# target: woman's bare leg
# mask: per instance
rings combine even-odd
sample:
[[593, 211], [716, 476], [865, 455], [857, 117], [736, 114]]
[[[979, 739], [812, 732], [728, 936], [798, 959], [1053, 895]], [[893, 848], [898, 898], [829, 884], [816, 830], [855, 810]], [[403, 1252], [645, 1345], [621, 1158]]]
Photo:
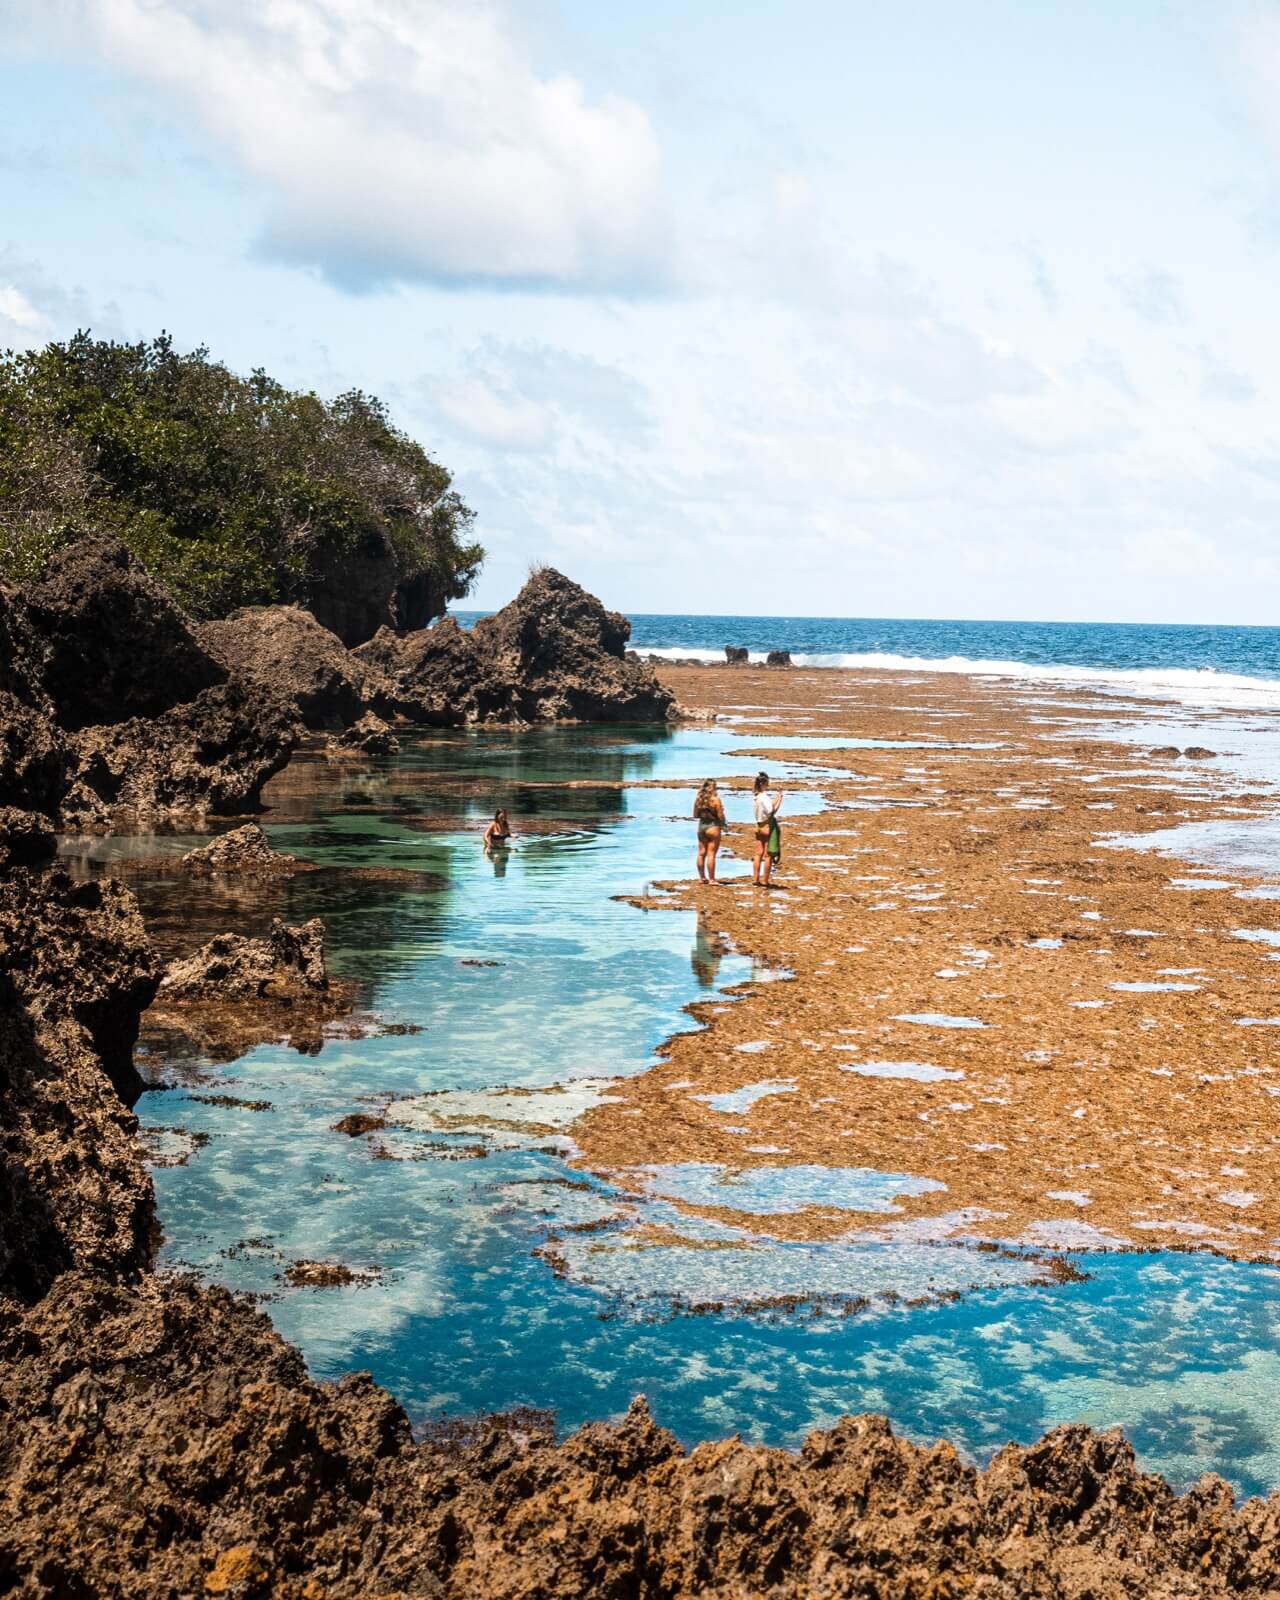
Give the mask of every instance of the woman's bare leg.
[[755, 841], [755, 851], [753, 863], [753, 883], [758, 885], [761, 880], [761, 868], [766, 849], [766, 843], [757, 837]]
[[701, 881], [706, 881], [706, 863], [708, 846], [706, 840], [700, 837], [698, 841], [697, 857], [696, 862], [698, 875]]
[[720, 837], [718, 833], [708, 838], [706, 853], [707, 882], [716, 882], [716, 862], [720, 841]]

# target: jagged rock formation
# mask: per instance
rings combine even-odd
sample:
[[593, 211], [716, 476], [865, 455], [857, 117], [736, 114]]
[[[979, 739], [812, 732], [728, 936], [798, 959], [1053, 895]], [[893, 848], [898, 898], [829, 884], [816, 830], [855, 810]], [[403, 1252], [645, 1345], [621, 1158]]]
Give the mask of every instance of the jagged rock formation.
[[295, 997], [326, 993], [330, 985], [324, 959], [325, 927], [318, 917], [296, 927], [287, 926], [280, 918], [273, 918], [267, 937], [257, 940], [233, 933], [219, 934], [190, 956], [169, 965], [160, 983], [160, 1002], [196, 999], [224, 1003], [242, 1000], [288, 1002]]
[[69, 732], [96, 724], [155, 717], [226, 680], [227, 672], [197, 641], [190, 620], [161, 584], [152, 578], [118, 538], [92, 535], [53, 555], [43, 577], [23, 590], [33, 682], [50, 701], [57, 723]]
[[149, 1257], [155, 1205], [136, 1138], [136, 1121], [128, 1109], [141, 1087], [131, 1060], [141, 1011], [155, 992], [158, 974], [133, 897], [114, 882], [76, 883], [58, 871], [41, 875], [13, 868], [0, 877], [0, 1294], [31, 1301], [70, 1265], [122, 1273], [143, 1267]]
[[318, 547], [313, 541], [300, 554], [308, 575], [300, 582], [298, 600], [346, 645], [353, 647], [371, 639], [382, 626], [403, 632], [419, 630], [443, 613], [449, 600], [458, 596], [456, 587], [444, 587], [429, 569], [406, 564], [386, 536], [370, 528], [357, 546], [344, 549]]
[[318, 917], [293, 928], [274, 917], [265, 938], [249, 938], [230, 932], [217, 935], [197, 951], [170, 964], [164, 972], [154, 1004], [145, 1019], [148, 1041], [162, 1039], [220, 1061], [232, 1060], [260, 1044], [286, 1039], [301, 1052], [314, 1055], [321, 1047], [323, 1025], [352, 1011], [355, 985], [329, 978], [325, 960], [325, 927]]
[[274, 851], [263, 830], [257, 823], [250, 823], [218, 836], [205, 845], [183, 855], [180, 860], [180, 867], [197, 876], [227, 874], [245, 877], [270, 878], [291, 876], [302, 868], [295, 857]]
[[43, 814], [0, 805], [0, 871], [11, 866], [29, 866], [49, 860], [56, 851], [56, 837], [51, 820]]
[[199, 640], [226, 670], [256, 685], [267, 695], [290, 702], [305, 725], [310, 729], [344, 728], [359, 717], [365, 700], [364, 672], [338, 636], [298, 606], [244, 607], [227, 618], [198, 625]]
[[42, 812], [68, 828], [101, 828], [123, 811], [146, 823], [174, 816], [243, 810], [255, 804], [261, 785], [286, 762], [299, 733], [293, 714], [276, 700], [234, 678], [198, 642], [191, 621], [118, 540], [96, 535], [59, 552], [40, 581], [23, 591], [0, 584], [0, 589], [0, 748], [0, 804]]
[[631, 625], [623, 615], [607, 611], [596, 598], [556, 571], [545, 567], [534, 574], [511, 604], [465, 633], [449, 618], [418, 634], [400, 638], [386, 629], [354, 653], [382, 687], [372, 692], [377, 709], [431, 725], [455, 726], [471, 723], [531, 723], [547, 721], [654, 722], [669, 717], [675, 699], [657, 680], [651, 667], [625, 651]]
[[300, 731], [291, 711], [235, 679], [151, 720], [140, 719], [82, 730], [75, 738], [75, 766], [60, 811], [65, 827], [87, 829], [103, 827], [123, 813], [148, 824], [168, 817], [236, 814], [252, 808], [264, 784], [288, 762]]
[[359, 720], [341, 734], [328, 739], [326, 754], [337, 759], [348, 759], [354, 757], [381, 757], [396, 754], [401, 747], [389, 724], [372, 712], [366, 712]]

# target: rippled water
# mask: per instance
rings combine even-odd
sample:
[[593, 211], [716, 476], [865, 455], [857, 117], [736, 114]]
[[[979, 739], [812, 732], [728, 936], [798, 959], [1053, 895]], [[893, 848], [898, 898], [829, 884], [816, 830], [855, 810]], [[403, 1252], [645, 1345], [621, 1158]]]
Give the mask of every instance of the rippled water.
[[[1176, 1253], [1089, 1256], [1086, 1282], [1054, 1282], [1026, 1254], [983, 1254], [930, 1240], [928, 1229], [902, 1221], [895, 1197], [938, 1184], [936, 1175], [764, 1165], [739, 1173], [705, 1163], [589, 1176], [571, 1166], [573, 1118], [609, 1096], [612, 1079], [644, 1070], [694, 999], [732, 1005], [726, 987], [768, 979], [687, 912], [642, 911], [616, 898], [691, 869], [690, 791], [639, 787], [645, 780], [727, 779], [729, 816], [743, 817], [761, 743], [712, 729], [670, 735], [568, 732], [430, 738], [364, 774], [331, 774], [317, 797], [284, 787], [270, 829], [276, 846], [318, 863], [412, 870], [409, 882], [371, 882], [322, 871], [258, 892], [143, 875], [136, 885], [176, 948], [217, 925], [251, 927], [277, 911], [326, 917], [334, 969], [364, 982], [379, 1013], [418, 1032], [331, 1041], [314, 1057], [278, 1045], [145, 1095], [138, 1111], [166, 1150], [190, 1159], [155, 1171], [167, 1262], [269, 1297], [264, 1307], [322, 1377], [368, 1366], [419, 1419], [528, 1404], [553, 1408], [564, 1426], [619, 1413], [637, 1391], [688, 1441], [733, 1430], [787, 1444], [846, 1411], [884, 1410], [913, 1437], [947, 1436], [976, 1456], [1066, 1419], [1127, 1426], [1147, 1463], [1183, 1482], [1212, 1466], [1249, 1491], [1280, 1480], [1278, 1275], [1271, 1270]], [[816, 1245], [769, 1237], [770, 1219], [811, 1202], [848, 1209], [851, 1225], [877, 1224], [877, 1240]], [[346, 1288], [286, 1288], [281, 1270], [296, 1258], [340, 1261], [368, 1275]], [[473, 824], [502, 803], [512, 812], [517, 847], [486, 859]], [[115, 840], [81, 849], [97, 857], [178, 851], [187, 840]], [[744, 1054], [739, 1098], [789, 1087], [757, 1071], [769, 1056]], [[382, 1115], [387, 1126], [353, 1139], [332, 1126], [354, 1110]], [[791, 794], [789, 811], [817, 810], [818, 795]]]

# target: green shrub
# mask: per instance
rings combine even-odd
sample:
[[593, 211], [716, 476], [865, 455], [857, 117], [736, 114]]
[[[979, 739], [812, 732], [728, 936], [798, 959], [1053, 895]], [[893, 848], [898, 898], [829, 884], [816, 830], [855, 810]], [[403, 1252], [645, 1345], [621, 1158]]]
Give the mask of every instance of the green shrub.
[[21, 580], [38, 574], [52, 551], [92, 528], [113, 530], [198, 616], [218, 616], [243, 604], [276, 602], [305, 594], [308, 576], [329, 554], [387, 542], [395, 549], [405, 573], [426, 572], [441, 604], [468, 593], [484, 555], [470, 536], [474, 515], [454, 489], [448, 472], [392, 423], [381, 401], [355, 390], [326, 403], [313, 393], [289, 390], [260, 370], [241, 378], [201, 349], [181, 356], [168, 335], [138, 345], [96, 340], [83, 333], [32, 352], [0, 354], [0, 574]]

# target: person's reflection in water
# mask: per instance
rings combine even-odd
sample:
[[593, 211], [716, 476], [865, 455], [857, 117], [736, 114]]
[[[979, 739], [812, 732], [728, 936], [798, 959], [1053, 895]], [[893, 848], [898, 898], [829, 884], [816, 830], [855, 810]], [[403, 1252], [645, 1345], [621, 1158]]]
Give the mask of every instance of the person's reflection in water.
[[510, 853], [507, 849], [501, 848], [484, 852], [492, 865], [495, 878], [501, 878], [506, 876]]
[[691, 964], [694, 975], [699, 985], [705, 988], [713, 987], [726, 950], [726, 946], [723, 937], [711, 927], [706, 917], [700, 914], [697, 920], [695, 939], [691, 954]]

